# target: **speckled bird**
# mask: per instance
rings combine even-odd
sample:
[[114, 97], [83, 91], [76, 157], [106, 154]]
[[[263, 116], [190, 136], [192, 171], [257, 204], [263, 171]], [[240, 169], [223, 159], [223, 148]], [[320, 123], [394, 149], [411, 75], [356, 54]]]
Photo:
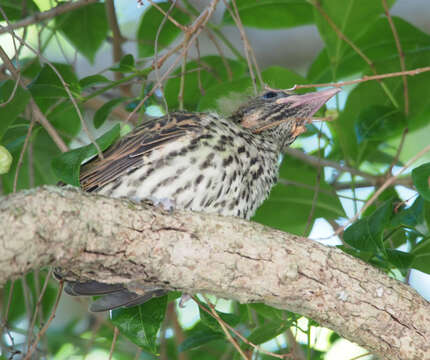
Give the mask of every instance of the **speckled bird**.
[[[336, 88], [300, 95], [284, 90], [268, 90], [241, 106], [227, 118], [214, 113], [174, 112], [160, 118], [147, 120], [104, 152], [104, 159], [95, 158], [82, 166], [80, 178], [81, 187], [85, 191], [113, 197], [125, 197], [137, 201], [149, 200], [156, 203], [168, 204], [174, 208], [213, 213], [225, 216], [236, 216], [249, 219], [269, 194], [272, 187], [277, 181], [281, 154], [305, 129], [306, 124], [314, 113], [340, 90]], [[69, 283], [65, 290], [72, 295], [97, 295], [109, 293], [91, 305], [89, 310], [102, 311], [123, 306], [134, 306], [165, 292], [161, 290], [152, 290], [142, 296], [127, 291], [122, 285], [92, 282], [82, 283]]]

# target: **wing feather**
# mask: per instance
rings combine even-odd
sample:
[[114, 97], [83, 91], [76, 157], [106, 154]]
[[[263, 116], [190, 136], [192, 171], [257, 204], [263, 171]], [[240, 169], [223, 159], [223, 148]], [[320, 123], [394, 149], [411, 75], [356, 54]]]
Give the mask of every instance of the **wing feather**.
[[170, 114], [160, 118], [148, 120], [143, 123], [104, 152], [104, 160], [96, 157], [85, 164], [81, 167], [80, 182], [82, 189], [89, 192], [99, 189], [113, 181], [126, 172], [139, 167], [145, 157], [151, 152], [162, 147], [170, 142], [177, 141], [186, 136], [196, 137], [202, 134], [204, 130], [198, 114], [192, 113], [181, 113], [179, 112]]

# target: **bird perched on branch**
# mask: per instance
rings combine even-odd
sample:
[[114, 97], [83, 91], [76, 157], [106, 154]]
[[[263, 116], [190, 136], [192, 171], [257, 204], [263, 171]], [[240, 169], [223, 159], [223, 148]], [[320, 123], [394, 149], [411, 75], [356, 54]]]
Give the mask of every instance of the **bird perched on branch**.
[[[139, 201], [148, 200], [170, 207], [249, 219], [269, 194], [272, 187], [277, 181], [280, 154], [305, 130], [305, 125], [313, 114], [340, 90], [330, 89], [301, 95], [281, 90], [268, 90], [241, 106], [227, 118], [211, 113], [174, 112], [160, 118], [146, 121], [104, 152], [104, 159], [95, 158], [84, 165], [81, 170], [80, 181], [82, 190], [114, 197], [124, 197]], [[102, 311], [124, 306], [132, 306], [140, 304], [155, 296], [165, 294], [164, 290], [152, 289], [143, 295], [132, 293], [120, 284], [105, 284], [92, 281], [84, 283], [71, 282], [66, 285], [66, 292], [72, 295], [105, 295], [91, 304], [90, 311]]]

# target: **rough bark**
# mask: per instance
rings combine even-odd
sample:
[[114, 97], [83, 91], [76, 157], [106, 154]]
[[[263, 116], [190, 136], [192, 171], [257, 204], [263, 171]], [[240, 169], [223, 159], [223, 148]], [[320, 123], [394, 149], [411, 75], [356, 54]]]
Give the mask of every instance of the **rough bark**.
[[344, 337], [361, 345], [385, 359], [430, 359], [430, 305], [411, 288], [391, 278], [373, 267], [334, 248], [237, 218], [221, 217], [189, 212], [176, 212], [168, 214], [158, 209], [121, 200], [86, 194], [72, 188], [43, 187], [19, 193], [0, 199], [0, 285], [9, 279], [16, 278], [31, 270], [49, 265], [60, 266], [69, 270], [82, 279], [93, 279], [105, 282], [122, 282], [134, 290], [151, 285], [193, 293], [209, 293], [243, 302], [258, 302], [303, 314], [334, 330]]

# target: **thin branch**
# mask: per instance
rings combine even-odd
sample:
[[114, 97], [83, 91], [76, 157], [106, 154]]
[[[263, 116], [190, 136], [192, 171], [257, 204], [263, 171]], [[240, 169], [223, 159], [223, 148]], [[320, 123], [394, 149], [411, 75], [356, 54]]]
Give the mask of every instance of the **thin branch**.
[[321, 166], [334, 168], [341, 172], [346, 172], [352, 174], [357, 175], [365, 179], [370, 180], [377, 184], [379, 177], [378, 176], [367, 173], [355, 168], [340, 164], [334, 161], [328, 160], [307, 154], [297, 149], [291, 148], [287, 148], [285, 153], [291, 156], [299, 159], [317, 168], [321, 165]]
[[[239, 345], [236, 341], [231, 335], [226, 326], [225, 323], [220, 317], [216, 311], [212, 303], [203, 295], [202, 295], [210, 309], [211, 314], [219, 324], [226, 336], [228, 341], [233, 345], [236, 350], [244, 360], [250, 360], [243, 351]], [[200, 303], [196, 300], [198, 299], [193, 298], [194, 300], [197, 304]]]
[[411, 70], [391, 73], [369, 76], [366, 75], [359, 79], [341, 82], [312, 84], [306, 84], [304, 85], [298, 84], [293, 87], [294, 91], [296, 89], [312, 88], [321, 87], [339, 87], [356, 84], [364, 82], [382, 79], [386, 78], [390, 78], [397, 77], [405, 75], [410, 76], [414, 76], [426, 72], [430, 72], [430, 66], [426, 67], [418, 68]]
[[114, 329], [113, 339], [112, 341], [108, 359], [111, 360], [112, 358], [116, 343], [118, 337], [119, 331], [118, 327], [115, 326]]
[[[400, 41], [398, 33], [391, 16], [389, 12], [389, 8], [387, 0], [382, 0], [382, 2], [387, 19], [391, 28], [396, 45], [399, 56], [401, 71], [406, 71], [405, 58]], [[404, 97], [405, 113], [407, 117], [409, 113], [409, 98], [408, 85], [407, 76], [403, 75]]]
[[22, 165], [25, 152], [31, 136], [34, 123], [35, 122], [31, 121], [24, 142], [22, 149], [21, 149], [16, 169], [13, 184], [13, 192], [16, 192], [18, 179], [19, 172]]
[[428, 145], [418, 153], [414, 156], [401, 168], [397, 174], [390, 177], [384, 182], [381, 186], [371, 197], [357, 213], [343, 225], [340, 229], [336, 230], [333, 236], [338, 234], [342, 231], [349, 225], [356, 221], [375, 201], [383, 191], [393, 184], [394, 184], [396, 179], [405, 171], [417, 160], [425, 154], [430, 151], [430, 145]]
[[24, 360], [28, 360], [32, 357], [31, 356], [35, 350], [41, 338], [47, 330], [55, 317], [56, 311], [61, 297], [64, 284], [61, 280], [60, 283], [55, 303], [52, 311], [51, 314], [46, 323], [38, 333], [36, 338], [28, 352], [26, 354], [24, 358]]
[[0, 34], [1, 34], [15, 30], [19, 28], [24, 27], [41, 22], [45, 20], [51, 19], [61, 14], [72, 11], [90, 4], [98, 2], [98, 0], [82, 0], [74, 2], [70, 2], [63, 4], [57, 6], [47, 11], [43, 12], [36, 13], [26, 18], [21, 20], [14, 23], [8, 24], [8, 26], [0, 26]]

